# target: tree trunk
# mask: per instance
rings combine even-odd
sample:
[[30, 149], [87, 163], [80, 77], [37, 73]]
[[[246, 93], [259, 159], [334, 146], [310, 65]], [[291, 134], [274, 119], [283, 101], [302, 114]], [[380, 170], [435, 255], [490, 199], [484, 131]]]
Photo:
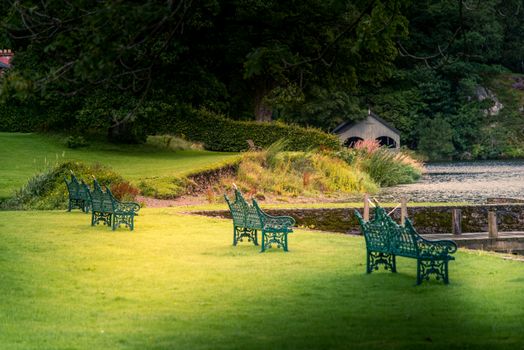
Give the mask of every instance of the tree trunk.
[[268, 89], [264, 87], [265, 88], [258, 89], [255, 93], [255, 105], [254, 110], [255, 120], [261, 122], [272, 122], [272, 111], [273, 113], [272, 107], [267, 105], [265, 98], [268, 92]]
[[108, 141], [115, 143], [121, 143], [132, 144], [141, 143], [145, 141], [145, 136], [137, 126], [134, 122], [119, 122], [121, 123], [116, 123], [110, 126], [108, 130]]

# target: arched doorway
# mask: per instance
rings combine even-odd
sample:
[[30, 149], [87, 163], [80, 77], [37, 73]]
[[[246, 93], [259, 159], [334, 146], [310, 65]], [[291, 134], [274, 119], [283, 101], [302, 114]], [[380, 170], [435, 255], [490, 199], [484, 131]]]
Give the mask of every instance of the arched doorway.
[[386, 136], [381, 136], [375, 139], [379, 142], [380, 146], [384, 146], [388, 148], [395, 148], [397, 147], [397, 143], [396, 142], [393, 138]]
[[356, 147], [355, 146], [355, 144], [360, 141], [363, 141], [363, 139], [359, 137], [350, 137], [344, 142], [344, 146], [350, 148]]

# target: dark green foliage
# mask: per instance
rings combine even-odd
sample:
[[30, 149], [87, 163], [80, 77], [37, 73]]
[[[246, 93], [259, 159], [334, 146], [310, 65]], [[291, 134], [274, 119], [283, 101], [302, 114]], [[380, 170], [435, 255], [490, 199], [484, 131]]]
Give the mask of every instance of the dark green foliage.
[[450, 124], [442, 118], [437, 118], [432, 120], [425, 126], [421, 126], [421, 140], [419, 144], [419, 150], [433, 160], [450, 160], [454, 151], [454, 147], [452, 142], [453, 136], [453, 131]]
[[2, 203], [2, 209], [15, 210], [20, 210], [35, 209], [39, 210], [58, 209], [63, 209], [67, 208], [67, 189], [64, 181], [64, 177], [69, 177], [71, 171], [73, 171], [77, 178], [92, 186], [92, 176], [95, 176], [101, 184], [105, 184], [113, 186], [123, 182], [122, 177], [106, 167], [99, 164], [89, 165], [77, 162], [65, 162], [54, 167], [47, 169], [31, 178], [23, 188], [16, 192], [14, 196]]
[[[0, 106], [0, 130], [18, 131], [45, 130], [105, 134], [114, 142], [138, 143], [144, 141], [147, 133], [170, 132], [179, 125], [188, 138], [203, 139], [209, 149], [244, 149], [229, 142], [217, 145], [215, 129], [206, 136], [199, 130], [186, 131], [189, 122], [178, 122], [181, 117], [202, 122], [202, 118], [175, 106], [176, 118], [160, 111], [161, 117], [150, 116], [161, 104], [208, 110], [236, 120], [275, 120], [331, 130], [342, 121], [363, 119], [368, 106], [401, 131], [403, 145], [428, 151], [423, 129], [432, 119], [441, 118], [453, 128], [452, 151], [445, 149], [439, 157], [472, 158], [516, 156], [524, 150], [521, 103], [503, 103], [506, 107], [494, 122], [483, 111], [493, 100], [477, 101], [478, 87], [487, 87], [501, 73], [524, 72], [524, 42], [522, 0], [453, 1], [447, 0], [401, 1], [302, 1], [218, 0], [165, 2], [79, 1], [65, 3], [57, 0], [23, 0], [2, 4], [0, 42], [15, 50], [14, 67], [1, 77], [2, 100], [7, 104]], [[232, 133], [229, 121], [216, 129], [244, 139], [244, 134]], [[279, 131], [277, 138], [254, 140], [264, 146], [289, 133]], [[204, 122], [204, 131], [216, 119]]]
[[[150, 0], [138, 2], [105, 1], [101, 2], [84, 1], [66, 2], [51, 0], [37, 1], [28, 0], [7, 4], [1, 13], [2, 33], [11, 35], [16, 63], [15, 68], [4, 79], [3, 92], [22, 98], [35, 95], [38, 100], [68, 100], [69, 106], [58, 103], [48, 105], [77, 122], [75, 128], [109, 129], [110, 139], [127, 142], [141, 140], [140, 121], [135, 124], [140, 107], [147, 101], [161, 101], [167, 98], [229, 115], [236, 119], [268, 119], [281, 116], [287, 120], [310, 124], [309, 118], [318, 126], [333, 125], [343, 112], [357, 101], [351, 95], [360, 81], [370, 83], [387, 79], [394, 70], [393, 61], [397, 55], [395, 40], [407, 33], [407, 22], [401, 11], [407, 1], [384, 2], [374, 1], [331, 1], [311, 0], [296, 2], [264, 1], [255, 0], [158, 2]], [[297, 96], [287, 100], [282, 96], [290, 89], [296, 89]], [[52, 117], [47, 118], [49, 127], [56, 125]], [[270, 96], [278, 99], [279, 103], [269, 101]]]
[[28, 132], [33, 131], [37, 128], [41, 121], [36, 114], [34, 108], [27, 104], [22, 104], [12, 100], [8, 101], [0, 101], [0, 131], [13, 132]]

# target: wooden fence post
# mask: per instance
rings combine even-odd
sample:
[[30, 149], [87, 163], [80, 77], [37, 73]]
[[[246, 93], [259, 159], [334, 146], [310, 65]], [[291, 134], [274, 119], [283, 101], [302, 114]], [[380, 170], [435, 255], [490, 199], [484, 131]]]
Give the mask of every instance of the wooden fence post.
[[452, 233], [455, 235], [461, 235], [462, 233], [462, 220], [461, 209], [452, 209]]
[[488, 211], [488, 237], [491, 238], [496, 238], [498, 237], [498, 233], [497, 216], [495, 211]]
[[364, 202], [363, 217], [365, 221], [369, 221], [370, 212], [369, 203], [369, 195], [366, 193], [364, 196]]
[[405, 220], [407, 216], [407, 201], [405, 197], [401, 197], [401, 225], [403, 225], [405, 224]]

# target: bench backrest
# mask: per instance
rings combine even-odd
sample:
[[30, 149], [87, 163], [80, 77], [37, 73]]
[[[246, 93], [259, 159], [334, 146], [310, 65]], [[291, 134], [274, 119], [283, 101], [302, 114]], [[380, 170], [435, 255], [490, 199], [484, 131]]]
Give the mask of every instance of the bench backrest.
[[385, 228], [385, 222], [383, 217], [387, 215], [383, 208], [376, 208], [375, 210], [373, 220], [365, 221], [357, 210], [355, 210], [355, 215], [360, 223], [361, 231], [365, 238], [367, 250], [383, 252], [388, 252], [390, 243], [389, 238], [388, 232]]
[[91, 202], [92, 210], [96, 212], [113, 213], [115, 208], [114, 207], [114, 201], [112, 196], [109, 191], [103, 191], [103, 190], [96, 180], [94, 180], [94, 190], [89, 193]]
[[79, 194], [80, 184], [76, 178], [72, 173], [71, 175], [71, 179], [69, 182], [65, 176], [64, 175], [64, 180], [66, 184], [68, 191], [70, 200], [71, 199], [80, 199]]
[[[388, 228], [389, 237], [390, 241], [390, 250], [393, 254], [401, 256], [410, 257], [415, 257], [415, 258], [419, 256], [419, 251], [417, 242], [419, 237], [417, 233], [413, 230], [409, 230], [406, 226], [402, 226], [395, 222], [391, 217], [387, 216], [384, 219]], [[406, 222], [410, 221], [406, 218]]]
[[78, 194], [79, 198], [84, 200], [89, 201], [90, 199], [89, 195], [90, 191], [89, 187], [82, 179], [79, 185]]
[[372, 220], [366, 222], [356, 209], [355, 214], [359, 222], [361, 229], [366, 241], [367, 250], [390, 253], [401, 256], [414, 257], [418, 256], [417, 233], [405, 227], [398, 224], [387, 214], [383, 208], [377, 206], [374, 211], [374, 216]]
[[235, 200], [232, 202], [225, 194], [224, 197], [229, 206], [233, 221], [234, 226], [238, 227], [242, 227], [254, 229], [262, 229], [262, 225], [261, 220], [255, 207], [247, 202], [239, 190], [235, 189]]

